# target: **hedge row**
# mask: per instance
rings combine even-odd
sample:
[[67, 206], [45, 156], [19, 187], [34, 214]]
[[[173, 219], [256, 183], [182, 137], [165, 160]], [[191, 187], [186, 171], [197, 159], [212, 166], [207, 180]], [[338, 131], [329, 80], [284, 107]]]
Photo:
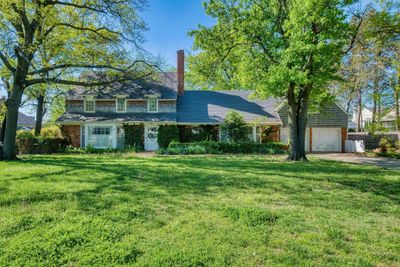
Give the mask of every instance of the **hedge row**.
[[43, 154], [56, 153], [65, 151], [65, 149], [67, 145], [67, 141], [65, 139], [61, 138], [21, 138], [16, 141], [18, 150], [19, 151], [23, 154]]
[[232, 153], [255, 154], [281, 154], [287, 152], [288, 146], [278, 142], [260, 143], [251, 142], [243, 143], [220, 142], [206, 141], [201, 142], [185, 143], [171, 142], [167, 149], [160, 149], [157, 153], [164, 154], [221, 154]]

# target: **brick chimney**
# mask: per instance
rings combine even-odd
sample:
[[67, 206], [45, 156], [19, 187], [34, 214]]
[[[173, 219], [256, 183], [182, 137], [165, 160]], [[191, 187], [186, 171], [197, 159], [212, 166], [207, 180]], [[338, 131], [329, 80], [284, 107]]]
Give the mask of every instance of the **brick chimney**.
[[177, 53], [177, 71], [178, 89], [178, 95], [183, 95], [184, 93], [184, 70], [185, 72], [184, 63], [184, 50], [178, 50]]

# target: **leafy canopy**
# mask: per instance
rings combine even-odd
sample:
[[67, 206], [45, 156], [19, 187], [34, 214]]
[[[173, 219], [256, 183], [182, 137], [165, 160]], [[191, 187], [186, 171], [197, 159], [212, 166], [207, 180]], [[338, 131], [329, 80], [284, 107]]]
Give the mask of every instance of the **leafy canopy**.
[[279, 97], [285, 97], [288, 92], [289, 84], [294, 82], [298, 95], [300, 86], [307, 85], [312, 85], [312, 99], [322, 99], [329, 95], [325, 85], [332, 79], [336, 79], [335, 75], [339, 67], [344, 48], [351, 32], [343, 10], [349, 1], [333, 0], [289, 0], [285, 1], [275, 0], [210, 0], [204, 5], [207, 14], [216, 20], [216, 24], [211, 27], [200, 26], [190, 33], [194, 38], [194, 49], [199, 50], [197, 54], [189, 58], [189, 81], [201, 87], [212, 87], [218, 89], [235, 89], [239, 88], [256, 90], [257, 94], [262, 97], [274, 96]]

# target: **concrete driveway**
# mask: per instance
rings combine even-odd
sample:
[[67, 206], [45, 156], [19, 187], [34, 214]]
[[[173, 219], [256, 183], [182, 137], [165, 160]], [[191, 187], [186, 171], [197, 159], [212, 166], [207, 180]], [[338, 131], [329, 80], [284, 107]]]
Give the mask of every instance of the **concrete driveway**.
[[395, 159], [379, 157], [369, 157], [348, 153], [311, 153], [310, 156], [314, 158], [322, 159], [326, 160], [343, 161], [341, 162], [360, 164], [371, 165], [384, 168], [396, 170], [400, 170], [400, 159]]

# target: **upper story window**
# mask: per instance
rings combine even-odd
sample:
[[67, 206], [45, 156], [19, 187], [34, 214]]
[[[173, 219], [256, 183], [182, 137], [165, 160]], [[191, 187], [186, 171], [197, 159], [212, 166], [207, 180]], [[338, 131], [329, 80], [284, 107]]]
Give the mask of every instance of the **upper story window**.
[[84, 111], [87, 112], [95, 112], [95, 100], [92, 98], [88, 98], [84, 100]]
[[126, 112], [126, 99], [123, 97], [117, 97], [116, 102], [116, 111], [119, 112]]
[[158, 99], [155, 97], [149, 97], [147, 101], [148, 105], [147, 104], [148, 110], [148, 112], [157, 112], [158, 110]]

